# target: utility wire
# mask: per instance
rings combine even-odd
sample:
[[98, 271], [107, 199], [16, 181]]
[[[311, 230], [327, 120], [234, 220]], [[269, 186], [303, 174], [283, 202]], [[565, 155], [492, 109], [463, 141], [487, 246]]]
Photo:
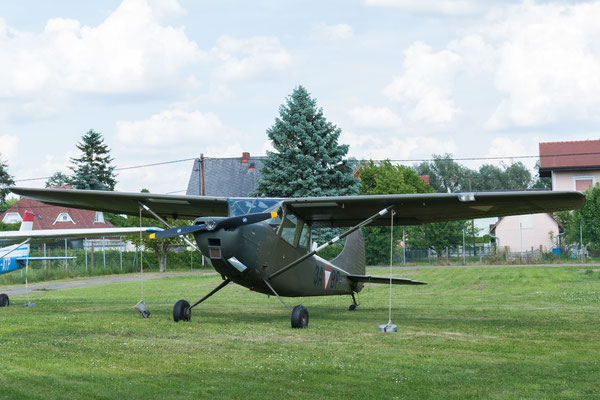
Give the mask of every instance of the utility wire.
[[[441, 158], [405, 159], [371, 159], [363, 158], [359, 159], [355, 158], [360, 162], [366, 162], [370, 161], [377, 162], [382, 162], [388, 160], [391, 162], [432, 162], [437, 160], [448, 161], [478, 161], [493, 160], [516, 159], [546, 158], [553, 157], [591, 156], [596, 155], [600, 155], [600, 152], [587, 152], [585, 153], [573, 153], [565, 154], [543, 155], [531, 155], [509, 156], [483, 157], [463, 157]], [[144, 168], [178, 163], [196, 160], [198, 158], [187, 158], [183, 159], [162, 162], [115, 168], [114, 171], [120, 171]], [[14, 182], [23, 182], [34, 181], [51, 178], [51, 176], [44, 176], [46, 177], [41, 177], [21, 179], [14, 180]], [[224, 160], [229, 159], [236, 159], [240, 157], [204, 157], [205, 160], [216, 159], [220, 159]], [[255, 156], [254, 159], [266, 158], [266, 156]], [[74, 174], [69, 174], [68, 177], [74, 176]]]

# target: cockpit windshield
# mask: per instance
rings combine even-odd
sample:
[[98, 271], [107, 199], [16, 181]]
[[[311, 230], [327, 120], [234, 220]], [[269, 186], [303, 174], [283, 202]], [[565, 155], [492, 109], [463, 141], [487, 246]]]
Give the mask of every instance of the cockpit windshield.
[[[254, 198], [228, 198], [229, 215], [230, 217], [246, 215], [247, 214], [260, 213], [277, 211], [281, 208], [282, 199], [276, 199], [268, 198], [270, 199]], [[278, 228], [282, 220], [277, 216], [266, 221], [275, 232]]]
[[276, 211], [280, 208], [283, 199], [276, 199], [268, 198], [270, 199], [254, 198], [229, 198], [228, 200], [229, 216], [231, 217], [249, 214]]

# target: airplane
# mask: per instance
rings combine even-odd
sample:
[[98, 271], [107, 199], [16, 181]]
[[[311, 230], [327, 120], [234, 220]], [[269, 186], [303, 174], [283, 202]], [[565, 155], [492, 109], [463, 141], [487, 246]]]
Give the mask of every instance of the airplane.
[[[353, 301], [348, 310], [354, 311], [358, 305], [354, 295], [361, 291], [365, 283], [376, 283], [420, 285], [424, 282], [400, 278], [389, 278], [366, 275], [365, 251], [360, 228], [368, 224], [379, 226], [394, 225], [413, 225], [434, 222], [569, 210], [583, 207], [586, 199], [584, 193], [573, 191], [532, 192], [507, 192], [411, 194], [298, 198], [235, 198], [80, 190], [44, 189], [14, 187], [9, 189], [14, 193], [54, 205], [153, 217], [166, 224], [169, 229], [151, 235], [156, 239], [193, 234], [197, 247], [211, 262], [214, 269], [221, 274], [223, 281], [209, 293], [193, 304], [184, 299], [177, 301], [173, 309], [173, 321], [190, 321], [192, 309], [232, 282], [263, 294], [276, 296], [291, 312], [291, 327], [306, 328], [310, 319], [306, 306], [298, 305], [291, 309], [282, 297], [350, 295]], [[319, 246], [311, 246], [311, 230], [322, 227], [350, 227], [346, 232]], [[345, 237], [346, 242], [339, 256], [330, 261], [320, 258], [316, 253]], [[192, 225], [171, 228], [165, 221], [165, 217], [195, 219]]]
[[[33, 257], [29, 256], [30, 250], [30, 243], [43, 242], [60, 239], [90, 237], [119, 236], [129, 235], [139, 233], [140, 231], [150, 233], [162, 231], [162, 229], [154, 227], [112, 228], [76, 229], [33, 230], [33, 225], [35, 214], [25, 210], [19, 231], [4, 231], [0, 232], [0, 241], [18, 242], [20, 243], [0, 248], [0, 274], [3, 274], [22, 269], [27, 267], [29, 261], [36, 260], [57, 260], [74, 259], [77, 257], [67, 257], [63, 256], [53, 257]], [[10, 302], [9, 296], [4, 293], [0, 293], [0, 307], [9, 306]]]

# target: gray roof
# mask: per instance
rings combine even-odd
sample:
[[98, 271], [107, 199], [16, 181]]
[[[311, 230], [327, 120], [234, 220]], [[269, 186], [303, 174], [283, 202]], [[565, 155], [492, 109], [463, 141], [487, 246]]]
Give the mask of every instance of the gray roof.
[[261, 172], [263, 165], [263, 161], [267, 157], [262, 156], [260, 157], [250, 157], [247, 163], [242, 163], [242, 157], [234, 158], [204, 158], [203, 161], [199, 158], [195, 160], [189, 182], [186, 195], [202, 195], [201, 190], [201, 163], [204, 162], [204, 180], [205, 196], [228, 197], [248, 197], [257, 187], [257, 183], [261, 176]]

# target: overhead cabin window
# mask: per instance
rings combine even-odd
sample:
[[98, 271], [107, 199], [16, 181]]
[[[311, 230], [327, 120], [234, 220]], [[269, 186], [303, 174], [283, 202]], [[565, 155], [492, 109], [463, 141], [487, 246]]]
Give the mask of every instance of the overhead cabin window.
[[289, 243], [289, 244], [294, 245], [295, 234], [298, 221], [296, 216], [288, 213], [285, 218], [282, 225], [281, 230], [281, 237]]
[[59, 213], [59, 214], [53, 224], [53, 225], [59, 222], [70, 222], [74, 224], [76, 224], [75, 223], [67, 212], [61, 212], [63, 213]]

